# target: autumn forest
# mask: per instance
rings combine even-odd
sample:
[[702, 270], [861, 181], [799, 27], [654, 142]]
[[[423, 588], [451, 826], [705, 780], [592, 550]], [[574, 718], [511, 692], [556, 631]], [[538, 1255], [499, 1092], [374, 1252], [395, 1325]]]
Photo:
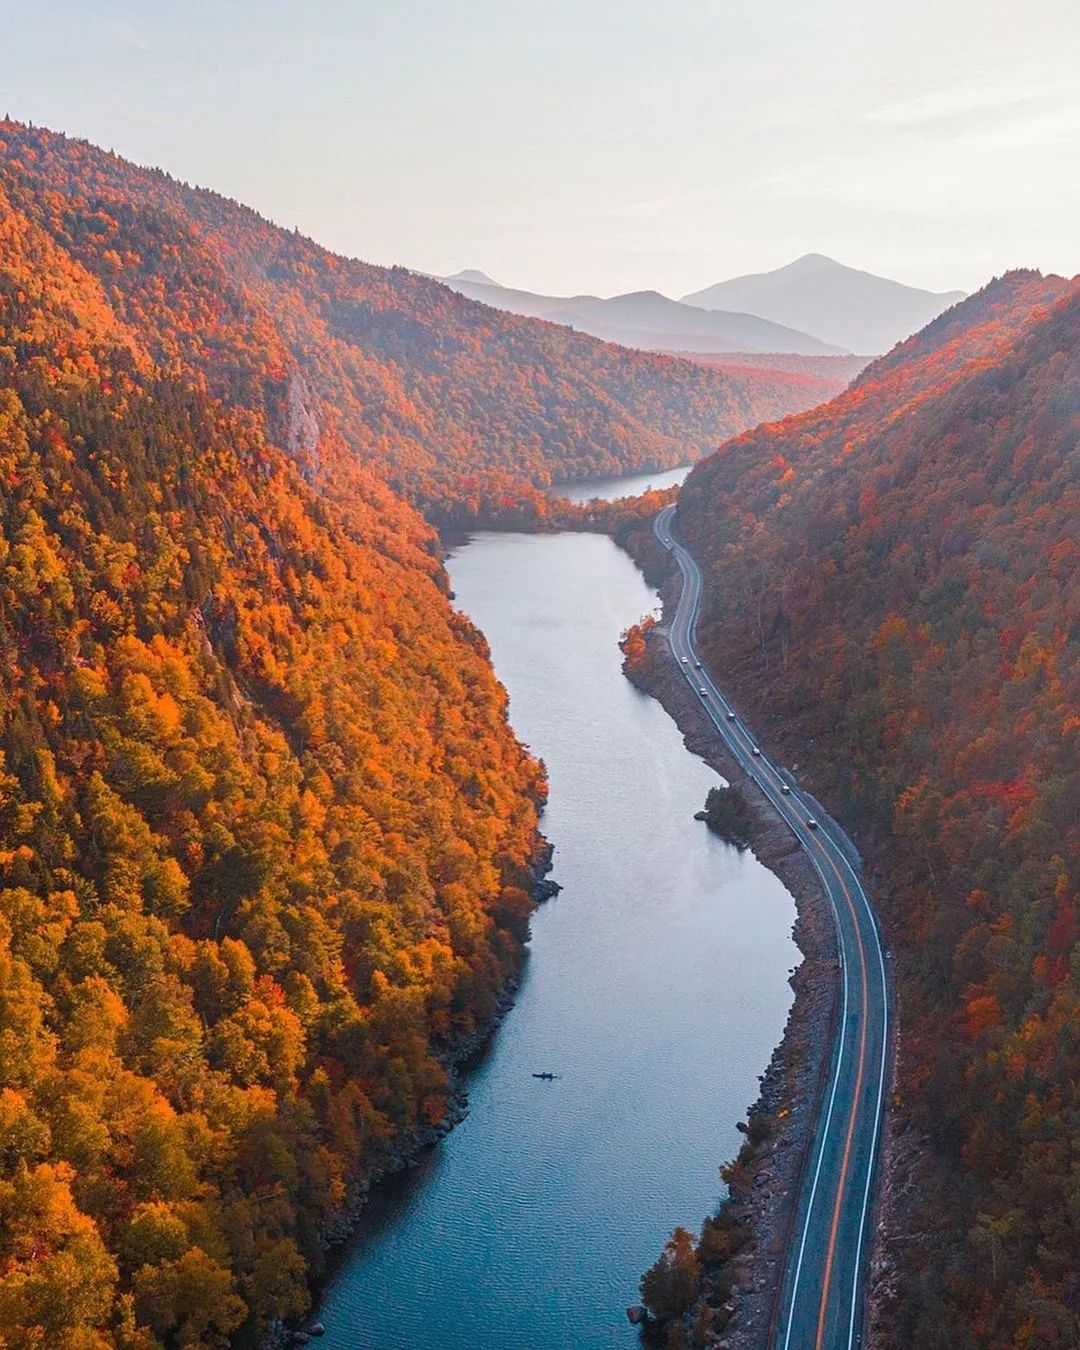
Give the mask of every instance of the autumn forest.
[[[706, 576], [700, 634], [710, 668], [792, 760], [814, 757], [807, 781], [859, 841], [894, 959], [900, 1024], [889, 1148], [913, 1161], [884, 1208], [881, 1242], [897, 1280], [875, 1294], [878, 1346], [1074, 1348], [1080, 1331], [1080, 542], [1080, 288], [1032, 271], [1002, 276], [857, 374], [808, 375], [796, 362], [698, 360], [620, 348], [562, 326], [488, 308], [421, 274], [343, 258], [227, 199], [59, 134], [5, 119], [0, 133], [0, 1345], [20, 1350], [126, 1350], [264, 1345], [308, 1314], [331, 1252], [372, 1182], [452, 1123], [457, 1062], [491, 1030], [517, 981], [549, 854], [540, 821], [548, 789], [543, 763], [515, 738], [485, 638], [455, 606], [442, 558], [445, 538], [470, 527], [603, 529], [661, 576], [651, 522], [675, 489], [598, 510], [555, 505], [552, 484], [698, 462], [677, 496], [676, 524]], [[631, 663], [658, 639], [648, 625], [627, 638]], [[753, 831], [740, 796], [738, 841]]]
[[1080, 1246], [1077, 1176], [1080, 991], [1080, 543], [1080, 286], [1034, 273], [1013, 273], [995, 281], [865, 370], [847, 393], [823, 407], [734, 439], [691, 473], [679, 496], [678, 524], [711, 574], [703, 632], [711, 664], [787, 741], [793, 758], [815, 745], [814, 786], [853, 828], [867, 856], [898, 963], [900, 1032], [894, 1127], [898, 1152], [918, 1159], [885, 1223], [884, 1249], [903, 1275], [884, 1297], [875, 1340], [883, 1346], [1066, 1346], [1074, 1344], [1080, 1317], [1075, 1255]]

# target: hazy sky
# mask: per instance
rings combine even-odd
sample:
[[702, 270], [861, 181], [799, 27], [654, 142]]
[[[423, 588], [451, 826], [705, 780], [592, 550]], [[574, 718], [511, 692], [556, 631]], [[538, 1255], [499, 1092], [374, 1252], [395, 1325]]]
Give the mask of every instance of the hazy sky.
[[1080, 0], [472, 0], [0, 0], [0, 112], [76, 134], [238, 199], [342, 252], [441, 273], [478, 266], [505, 283], [558, 293], [656, 288], [676, 296], [736, 273], [772, 268], [810, 250], [930, 288], [975, 287], [995, 272], [1020, 264], [1073, 274], [1080, 267]]

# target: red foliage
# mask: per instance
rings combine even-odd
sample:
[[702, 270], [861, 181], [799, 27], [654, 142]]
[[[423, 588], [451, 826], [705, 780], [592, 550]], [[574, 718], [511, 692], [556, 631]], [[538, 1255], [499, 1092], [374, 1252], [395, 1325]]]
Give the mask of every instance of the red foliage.
[[[938, 1235], [898, 1254], [906, 1276], [890, 1343], [1072, 1346], [1080, 1328], [1080, 1289], [1074, 1277], [1080, 1214], [1073, 1203], [1080, 1096], [1080, 956], [1075, 919], [1080, 883], [1080, 460], [1080, 284], [1016, 272], [993, 283], [868, 368], [845, 394], [820, 408], [732, 440], [692, 472], [679, 496], [678, 528], [703, 562], [708, 579], [703, 629], [711, 660], [774, 717], [812, 746], [818, 787], [856, 827], [884, 883], [878, 887], [898, 961], [902, 1025], [901, 1088], [907, 1111], [931, 1145], [918, 1178], [925, 1213], [908, 1220]], [[795, 473], [781, 486], [774, 467], [782, 458]]]

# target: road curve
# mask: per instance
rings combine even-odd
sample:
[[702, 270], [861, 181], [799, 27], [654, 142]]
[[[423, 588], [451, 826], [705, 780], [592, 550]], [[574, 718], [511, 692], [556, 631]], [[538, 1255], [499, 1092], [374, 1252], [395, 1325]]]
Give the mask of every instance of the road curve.
[[659, 542], [676, 558], [683, 584], [668, 641], [683, 673], [740, 767], [753, 779], [800, 842], [820, 878], [834, 913], [842, 970], [840, 1014], [829, 1069], [797, 1201], [770, 1344], [771, 1350], [848, 1350], [862, 1343], [866, 1274], [875, 1208], [877, 1158], [887, 1094], [890, 996], [885, 957], [875, 917], [852, 858], [858, 854], [834, 822], [817, 816], [817, 809], [806, 802], [793, 778], [775, 766], [763, 752], [755, 754], [756, 741], [699, 662], [693, 643], [702, 589], [701, 570], [672, 534], [674, 505], [658, 513], [654, 527]]

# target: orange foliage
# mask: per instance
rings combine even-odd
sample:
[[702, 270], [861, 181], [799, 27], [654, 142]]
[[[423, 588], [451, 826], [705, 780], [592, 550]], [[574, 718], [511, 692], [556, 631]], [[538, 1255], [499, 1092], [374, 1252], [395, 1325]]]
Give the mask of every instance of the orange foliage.
[[540, 511], [540, 490], [555, 482], [685, 463], [738, 429], [806, 407], [839, 386], [835, 376], [815, 379], [781, 370], [707, 368], [687, 360], [616, 347], [568, 329], [491, 309], [405, 268], [384, 269], [336, 256], [295, 232], [280, 229], [247, 208], [61, 135], [0, 121], [0, 181], [14, 206], [80, 265], [81, 312], [137, 334], [157, 362], [197, 372], [207, 391], [268, 411], [270, 435], [289, 448], [308, 475], [327, 476], [319, 430], [336, 427], [348, 449], [444, 526]]
[[[275, 1319], [303, 1314], [331, 1225], [370, 1177], [445, 1117], [449, 1060], [489, 1024], [528, 934], [542, 769], [514, 740], [483, 640], [451, 606], [431, 527], [346, 448], [334, 418], [307, 420], [305, 386], [282, 339], [228, 287], [190, 231], [113, 195], [108, 210], [39, 190], [29, 211], [0, 195], [0, 1344], [55, 1346], [221, 1345], [239, 1333], [254, 1342]], [[33, 195], [9, 158], [21, 203]]]

